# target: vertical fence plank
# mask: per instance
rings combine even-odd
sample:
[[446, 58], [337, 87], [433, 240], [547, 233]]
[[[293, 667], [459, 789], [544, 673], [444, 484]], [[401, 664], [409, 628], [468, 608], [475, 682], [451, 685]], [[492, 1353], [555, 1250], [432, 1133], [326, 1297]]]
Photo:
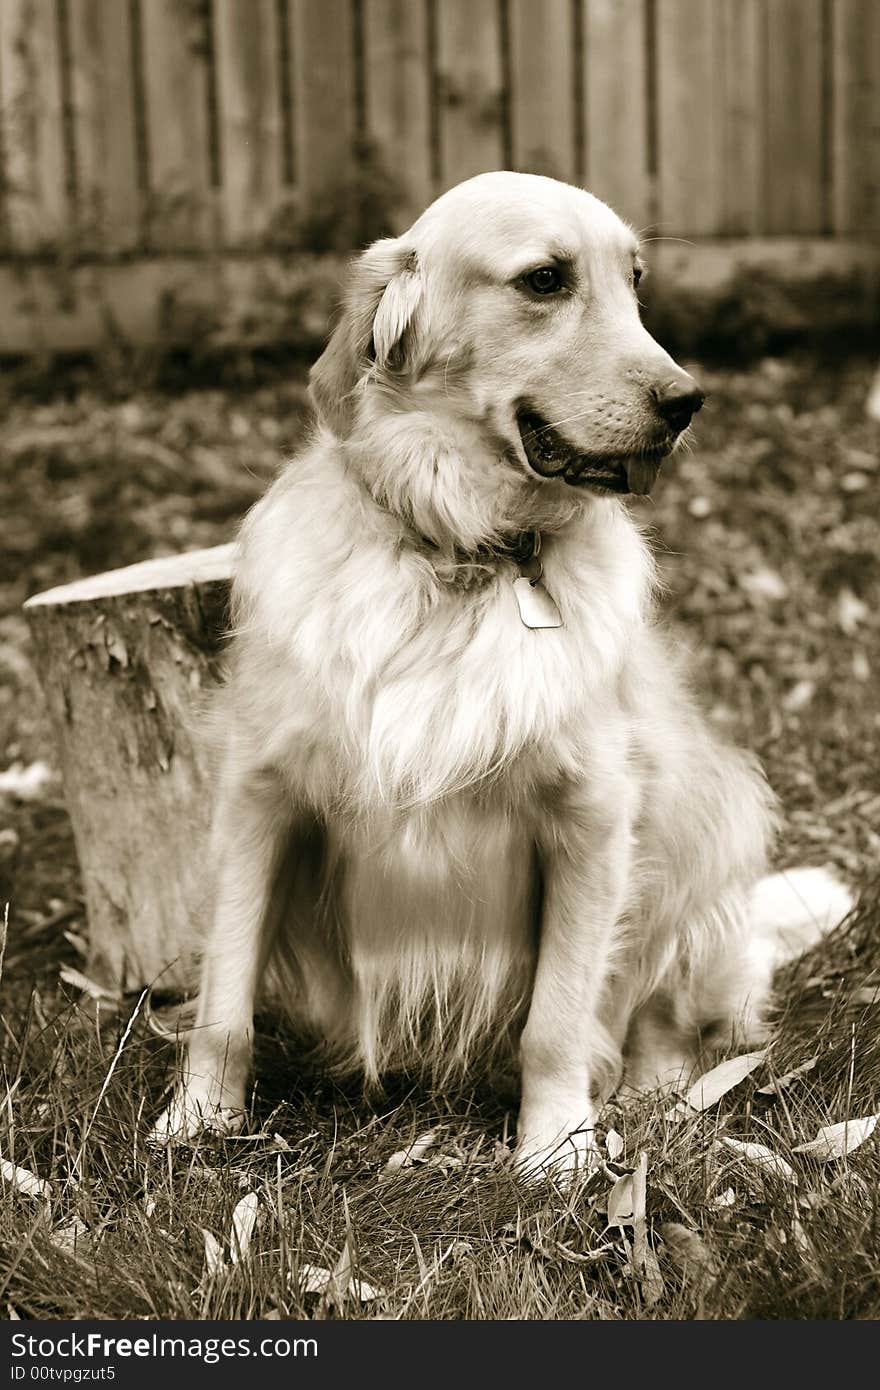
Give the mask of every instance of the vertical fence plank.
[[140, 0], [141, 46], [144, 69], [145, 118], [149, 172], [149, 194], [146, 212], [148, 241], [154, 248], [193, 249], [210, 245], [215, 236], [211, 164], [211, 134], [209, 126], [210, 37], [207, 31], [208, 11], [199, 0]]
[[531, 0], [510, 0], [510, 66], [511, 88], [509, 101], [513, 163], [516, 169], [547, 174], [568, 181], [576, 181], [577, 175], [573, 63], [575, 56], [571, 0], [546, 0], [539, 6]]
[[706, 235], [719, 232], [721, 224], [721, 177], [719, 109], [717, 94], [720, 52], [717, 7], [702, 0], [657, 0], [658, 213], [660, 231], [666, 233]]
[[108, 253], [131, 250], [138, 242], [140, 212], [132, 73], [132, 42], [129, 5], [113, 0], [68, 0], [70, 35], [72, 106], [77, 167], [77, 238], [80, 248]]
[[766, 0], [767, 105], [765, 198], [766, 206], [766, 230], [770, 233], [814, 233], [822, 231], [824, 201], [822, 183], [822, 99], [821, 0]]
[[[56, 245], [112, 253], [135, 249], [146, 224], [148, 246], [170, 250], [203, 250], [215, 244], [218, 204], [231, 246], [257, 245], [281, 204], [292, 169], [304, 213], [348, 182], [358, 136], [365, 133], [404, 192], [399, 222], [408, 224], [439, 188], [507, 161], [577, 180], [582, 156], [587, 186], [639, 226], [657, 215], [662, 232], [684, 235], [816, 234], [829, 226], [837, 233], [855, 235], [880, 231], [880, 0], [435, 0], [248, 0], [0, 0], [0, 126], [3, 138], [2, 239], [10, 250], [39, 253]], [[649, 74], [648, 14], [655, 16], [654, 66]], [[362, 15], [363, 73], [354, 28]]]
[[365, 0], [366, 117], [368, 137], [388, 170], [403, 185], [398, 221], [401, 230], [411, 222], [433, 198], [431, 135], [431, 84], [428, 12], [424, 0]]
[[499, 7], [496, 0], [442, 0], [437, 7], [437, 89], [442, 187], [447, 188], [477, 173], [502, 167], [504, 163], [504, 101]]
[[880, 4], [875, 0], [837, 0], [833, 14], [833, 102], [832, 155], [833, 227], [838, 233], [880, 232]]
[[0, 7], [0, 121], [2, 125], [4, 216], [6, 239], [14, 251], [38, 251], [48, 248], [66, 236], [69, 220], [62, 101], [61, 60], [55, 0], [4, 0]]
[[357, 121], [355, 91], [354, 46], [350, 0], [290, 0], [290, 48], [294, 113], [294, 135], [296, 175], [304, 206], [343, 185], [351, 176]]
[[214, 46], [224, 234], [227, 246], [257, 245], [269, 230], [282, 198], [283, 157], [277, 8], [274, 0], [214, 0]]
[[651, 219], [648, 159], [645, 0], [583, 0], [585, 127], [583, 135], [586, 187], [638, 228]]
[[720, 67], [717, 95], [721, 107], [719, 121], [721, 183], [720, 188], [719, 229], [728, 235], [747, 235], [761, 232], [763, 216], [763, 165], [764, 65], [762, 17], [763, 0], [716, 0], [720, 39]]

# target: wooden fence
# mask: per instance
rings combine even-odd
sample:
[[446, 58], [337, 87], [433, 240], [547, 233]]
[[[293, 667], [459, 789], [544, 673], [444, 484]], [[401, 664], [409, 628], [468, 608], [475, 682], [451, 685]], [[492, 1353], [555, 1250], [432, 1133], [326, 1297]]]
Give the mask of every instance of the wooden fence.
[[0, 266], [61, 259], [69, 266], [89, 260], [270, 250], [288, 220], [337, 203], [364, 173], [382, 166], [398, 184], [393, 223], [402, 228], [437, 192], [476, 172], [499, 167], [533, 169], [585, 184], [640, 227], [686, 238], [794, 236], [868, 238], [880, 231], [880, 0], [0, 0]]

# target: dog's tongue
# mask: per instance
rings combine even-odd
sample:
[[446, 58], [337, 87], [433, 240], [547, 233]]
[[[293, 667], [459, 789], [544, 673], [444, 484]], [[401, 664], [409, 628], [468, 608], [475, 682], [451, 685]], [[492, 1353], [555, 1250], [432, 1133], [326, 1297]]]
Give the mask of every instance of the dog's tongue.
[[627, 462], [627, 480], [630, 493], [641, 495], [649, 494], [659, 470], [659, 462], [636, 456], [631, 456]]

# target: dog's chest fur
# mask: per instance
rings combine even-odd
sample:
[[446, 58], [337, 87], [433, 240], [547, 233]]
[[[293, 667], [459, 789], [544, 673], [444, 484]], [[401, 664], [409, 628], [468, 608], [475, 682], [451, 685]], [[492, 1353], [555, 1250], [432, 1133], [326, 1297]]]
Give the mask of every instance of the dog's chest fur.
[[[438, 582], [425, 555], [392, 545], [380, 527], [367, 528], [343, 482], [317, 517], [302, 516], [319, 498], [307, 485], [281, 492], [256, 509], [246, 530], [238, 586], [240, 639], [264, 668], [263, 678], [248, 685], [262, 692], [261, 708], [244, 712], [258, 722], [261, 745], [279, 766], [292, 759], [300, 787], [304, 763], [315, 809], [344, 809], [351, 816], [430, 805], [467, 789], [494, 787], [516, 802], [536, 789], [583, 775], [591, 746], [619, 716], [617, 692], [621, 671], [642, 631], [651, 570], [645, 544], [623, 509], [615, 503], [596, 502], [571, 533], [544, 541], [545, 582], [563, 616], [562, 628], [533, 630], [522, 625], [513, 588], [516, 568], [505, 562], [483, 584], [464, 587]], [[260, 565], [249, 566], [249, 550], [259, 550]]]

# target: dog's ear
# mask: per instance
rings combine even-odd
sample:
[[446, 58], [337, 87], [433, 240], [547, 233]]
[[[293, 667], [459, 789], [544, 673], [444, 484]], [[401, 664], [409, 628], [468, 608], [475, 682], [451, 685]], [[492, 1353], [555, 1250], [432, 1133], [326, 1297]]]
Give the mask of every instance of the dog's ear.
[[311, 369], [309, 380], [311, 398], [319, 419], [342, 438], [350, 428], [358, 385], [374, 366], [396, 373], [405, 369], [412, 345], [409, 340], [415, 314], [422, 297], [423, 284], [416, 253], [400, 239], [384, 239], [373, 244], [355, 261], [341, 315], [323, 354]]

